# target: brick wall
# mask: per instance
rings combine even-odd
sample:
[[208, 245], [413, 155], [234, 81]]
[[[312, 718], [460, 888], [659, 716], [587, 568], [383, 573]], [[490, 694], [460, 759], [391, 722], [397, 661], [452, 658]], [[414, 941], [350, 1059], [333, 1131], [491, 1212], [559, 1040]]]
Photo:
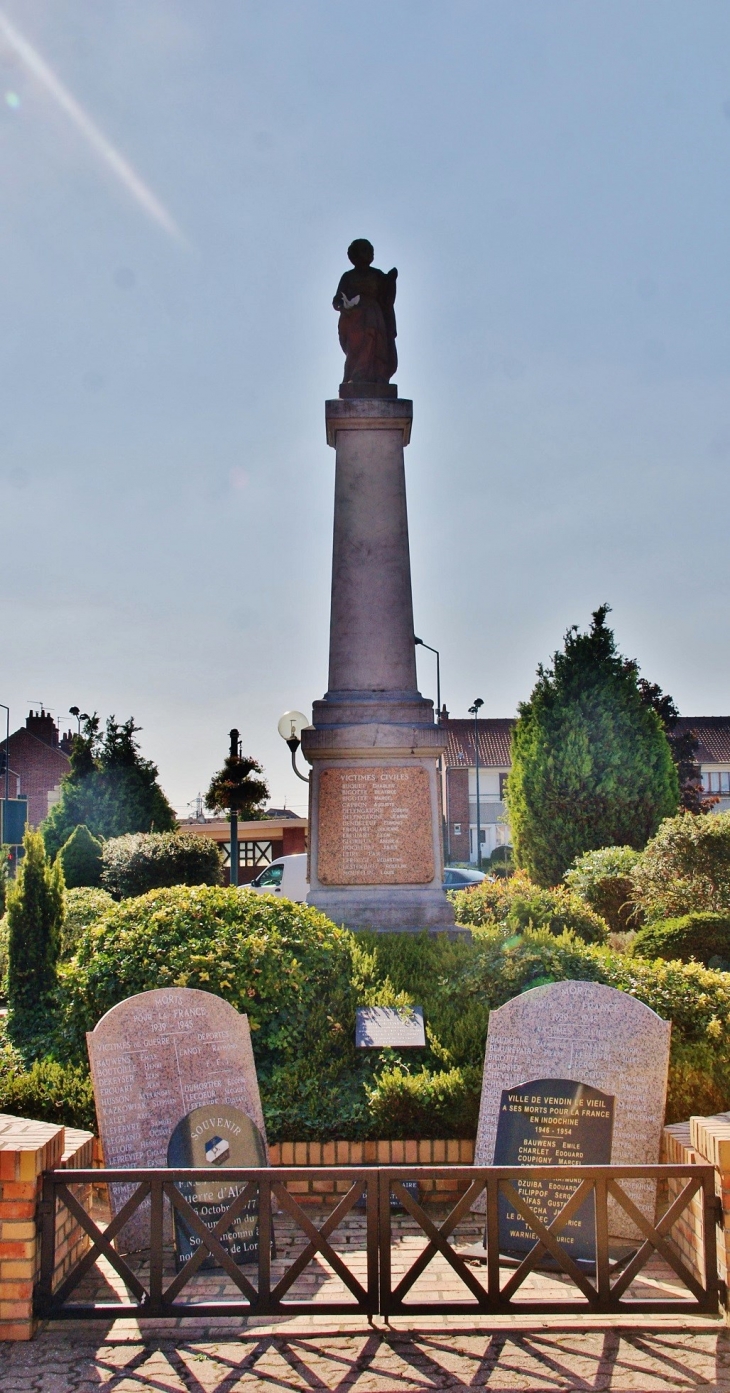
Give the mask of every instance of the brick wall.
[[[447, 809], [447, 853], [451, 861], [470, 861], [470, 842], [469, 831], [470, 823], [468, 769], [450, 767], [446, 769]], [[454, 831], [456, 823], [461, 829], [459, 835]]]
[[[375, 1141], [287, 1142], [273, 1144], [268, 1148], [271, 1167], [305, 1166], [310, 1167], [410, 1165], [473, 1165], [474, 1140], [454, 1139], [450, 1140], [379, 1140]], [[337, 1192], [345, 1192], [349, 1187], [347, 1180], [320, 1179], [314, 1174], [306, 1179], [286, 1182], [287, 1188], [301, 1204], [318, 1204]], [[468, 1187], [468, 1181], [435, 1180], [419, 1180], [421, 1198], [435, 1202], [455, 1202]]]
[[[40, 1262], [40, 1234], [38, 1207], [44, 1170], [65, 1167], [85, 1167], [92, 1164], [93, 1136], [89, 1133], [0, 1114], [0, 1341], [29, 1340], [33, 1335], [38, 1323], [33, 1316], [33, 1289], [38, 1277]], [[54, 1280], [55, 1289], [69, 1269], [86, 1250], [89, 1240], [64, 1207], [60, 1207], [56, 1219], [57, 1264]], [[88, 1210], [90, 1202], [90, 1187], [76, 1187], [78, 1197]]]
[[[728, 1286], [730, 1267], [730, 1112], [705, 1118], [696, 1116], [683, 1123], [673, 1124], [663, 1129], [662, 1162], [686, 1165], [711, 1163], [715, 1168], [715, 1191], [721, 1203], [722, 1219], [717, 1226], [717, 1263], [719, 1280]], [[702, 1195], [699, 1191], [671, 1230], [671, 1237], [688, 1266], [700, 1277], [704, 1272], [704, 1254], [702, 1208]], [[677, 1197], [686, 1182], [680, 1178], [667, 1180], [667, 1197], [670, 1203]]]
[[44, 742], [24, 727], [10, 735], [10, 767], [20, 778], [19, 795], [28, 798], [28, 814], [30, 825], [36, 828], [49, 812], [49, 794], [52, 802], [56, 790], [60, 789], [61, 779], [70, 771], [70, 760], [62, 750]]

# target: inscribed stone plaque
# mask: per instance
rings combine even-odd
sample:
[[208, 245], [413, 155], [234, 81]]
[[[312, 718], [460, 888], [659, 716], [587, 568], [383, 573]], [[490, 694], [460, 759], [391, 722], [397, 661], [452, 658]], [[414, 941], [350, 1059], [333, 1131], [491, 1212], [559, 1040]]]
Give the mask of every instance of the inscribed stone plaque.
[[[579, 1082], [556, 1079], [539, 1079], [502, 1091], [493, 1164], [501, 1166], [605, 1165], [610, 1163], [613, 1121], [613, 1098]], [[516, 1187], [545, 1226], [550, 1224], [578, 1187], [578, 1182], [531, 1179], [518, 1181]], [[595, 1200], [592, 1193], [559, 1232], [558, 1240], [574, 1259], [595, 1260]], [[537, 1235], [504, 1194], [500, 1192], [499, 1235], [501, 1252], [512, 1255], [528, 1252], [537, 1241]]]
[[416, 1006], [412, 1008], [365, 1007], [356, 1009], [356, 1048], [403, 1048], [426, 1047], [423, 1007]]
[[[241, 1168], [266, 1166], [267, 1162], [263, 1139], [255, 1123], [238, 1108], [201, 1107], [194, 1110], [178, 1123], [168, 1144], [167, 1165], [172, 1168], [183, 1167], [210, 1168], [210, 1179], [203, 1181], [186, 1180], [177, 1182], [177, 1187], [205, 1226], [212, 1230], [235, 1198], [246, 1188], [246, 1181], [226, 1182], [225, 1167]], [[258, 1196], [254, 1195], [226, 1233], [219, 1238], [221, 1245], [238, 1265], [258, 1261]], [[201, 1242], [176, 1209], [175, 1214], [175, 1252], [178, 1271], [196, 1251]], [[218, 1268], [217, 1260], [211, 1254], [200, 1264], [203, 1269]]]
[[[107, 1012], [87, 1038], [96, 1107], [105, 1162], [110, 1168], [165, 1167], [168, 1142], [179, 1121], [197, 1107], [221, 1104], [239, 1108], [253, 1121], [265, 1140], [265, 1130], [247, 1017], [215, 995], [191, 988], [157, 989], [128, 998]], [[149, 1246], [149, 1202], [137, 1211], [120, 1235], [122, 1252]], [[118, 1212], [133, 1188], [115, 1184], [112, 1188], [112, 1210]]]
[[328, 768], [321, 773], [319, 788], [318, 878], [323, 885], [425, 884], [432, 881], [435, 873], [429, 775], [421, 765], [354, 768]]
[[[492, 1165], [502, 1093], [527, 1079], [543, 1077], [575, 1078], [615, 1099], [611, 1162], [620, 1165], [657, 1164], [664, 1120], [671, 1025], [634, 997], [599, 983], [567, 981], [538, 986], [516, 997], [490, 1014], [474, 1165]], [[654, 1182], [627, 1183], [626, 1191], [652, 1221], [654, 1209]], [[613, 1203], [610, 1214], [612, 1235], [634, 1237], [636, 1232], [628, 1219]]]

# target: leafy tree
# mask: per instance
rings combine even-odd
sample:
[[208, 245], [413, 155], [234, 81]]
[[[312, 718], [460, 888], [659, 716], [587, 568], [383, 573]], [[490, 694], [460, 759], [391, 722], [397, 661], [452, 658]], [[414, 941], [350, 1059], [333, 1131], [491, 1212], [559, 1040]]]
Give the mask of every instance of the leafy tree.
[[8, 996], [13, 1034], [17, 1037], [30, 1035], [45, 1027], [55, 987], [61, 925], [64, 911], [64, 885], [62, 868], [58, 859], [51, 865], [40, 833], [28, 830], [24, 838], [24, 854], [16, 880], [8, 890], [9, 943], [8, 948]]
[[232, 741], [232, 750], [220, 771], [214, 775], [205, 798], [205, 804], [209, 811], [230, 813], [234, 812], [248, 820], [258, 820], [266, 817], [261, 805], [269, 798], [269, 789], [262, 776], [264, 771], [260, 763], [250, 756], [246, 757], [233, 752], [233, 746], [237, 747], [237, 732], [230, 732], [236, 739]]
[[222, 879], [221, 856], [217, 845], [211, 838], [175, 833], [138, 833], [107, 840], [103, 852], [102, 885], [116, 899], [144, 894], [153, 889], [178, 885], [219, 885]]
[[542, 887], [556, 884], [575, 858], [592, 849], [615, 844], [643, 848], [663, 819], [676, 812], [678, 800], [677, 773], [659, 716], [641, 699], [635, 667], [617, 653], [613, 634], [605, 622], [610, 607], [603, 605], [593, 615], [590, 631], [582, 635], [574, 625], [565, 635], [563, 651], [554, 654], [552, 668], [538, 667], [537, 681], [530, 700], [520, 706], [512, 744], [512, 769], [508, 780], [507, 797], [516, 861]]
[[649, 922], [696, 912], [730, 913], [730, 811], [700, 818], [686, 812], [664, 822], [656, 835], [643, 852], [633, 872], [635, 898]]
[[140, 729], [131, 718], [121, 724], [112, 716], [107, 719], [104, 734], [100, 733], [98, 715], [85, 719], [83, 734], [74, 736], [71, 757], [71, 770], [63, 782], [60, 800], [53, 808], [41, 828], [46, 847], [51, 854], [57, 853], [78, 825], [85, 825], [92, 834], [100, 838], [116, 837], [129, 832], [172, 831], [176, 825], [174, 812], [158, 782], [158, 771], [154, 763], [141, 757], [135, 736]]
[[62, 847], [58, 855], [62, 866], [65, 883], [68, 889], [87, 886], [99, 886], [102, 867], [102, 844], [83, 824], [76, 827], [71, 835]]
[[714, 797], [707, 797], [703, 794], [701, 771], [697, 756], [699, 741], [692, 731], [681, 732], [676, 729], [679, 712], [671, 696], [664, 693], [658, 685], [638, 676], [637, 664], [629, 659], [627, 665], [637, 673], [638, 685], [642, 701], [657, 713], [664, 729], [678, 774], [680, 806], [687, 811], [699, 814], [710, 812], [719, 800]]
[[606, 847], [587, 852], [576, 860], [563, 877], [565, 884], [585, 901], [594, 911], [604, 918], [613, 932], [624, 932], [636, 928], [641, 921], [634, 903], [634, 888], [631, 876], [640, 854], [629, 846], [619, 847]]

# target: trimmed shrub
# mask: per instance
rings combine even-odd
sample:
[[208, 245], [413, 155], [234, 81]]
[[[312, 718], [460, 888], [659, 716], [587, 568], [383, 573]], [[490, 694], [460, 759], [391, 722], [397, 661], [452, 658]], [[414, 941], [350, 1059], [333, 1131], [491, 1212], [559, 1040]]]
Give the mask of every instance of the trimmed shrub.
[[209, 838], [166, 832], [129, 834], [108, 840], [103, 850], [102, 886], [116, 899], [142, 895], [153, 889], [181, 885], [220, 885], [222, 878], [221, 857], [216, 843]]
[[586, 942], [601, 943], [607, 941], [608, 925], [581, 898], [562, 886], [547, 890], [534, 885], [525, 874], [519, 872], [507, 880], [483, 882], [473, 890], [457, 892], [452, 896], [457, 923], [466, 925], [500, 926], [508, 938], [529, 928], [547, 928], [553, 934], [559, 935], [568, 930]]
[[102, 842], [93, 835], [84, 824], [76, 827], [58, 854], [63, 871], [66, 888], [89, 887], [99, 886], [102, 868]]
[[684, 962], [697, 961], [717, 970], [730, 971], [730, 914], [696, 912], [672, 919], [656, 922], [643, 928], [635, 937], [631, 946], [632, 956], [651, 959], [680, 960]]
[[0, 997], [5, 1000], [7, 993], [7, 975], [8, 965], [9, 931], [8, 917], [5, 914], [0, 920]]
[[576, 859], [563, 878], [569, 890], [580, 896], [606, 922], [613, 933], [623, 933], [637, 927], [634, 886], [631, 876], [639, 858], [639, 853], [629, 846], [617, 847], [606, 847], [587, 852]]
[[65, 901], [65, 911], [60, 936], [60, 958], [67, 959], [74, 953], [82, 933], [107, 911], [112, 908], [115, 902], [107, 892], [99, 888], [79, 887], [66, 892]]
[[632, 875], [636, 900], [649, 921], [680, 916], [697, 911], [722, 913], [730, 912], [730, 812], [698, 816], [687, 812], [665, 820], [656, 835], [643, 851]]
[[88, 1071], [78, 1066], [65, 1065], [48, 1058], [35, 1061], [26, 1072], [21, 1065], [6, 1067], [0, 1058], [0, 1111], [35, 1120], [96, 1131], [97, 1127], [92, 1085]]
[[398, 1066], [390, 1068], [386, 1066], [371, 1087], [366, 1087], [370, 1115], [377, 1135], [397, 1139], [431, 1136], [442, 1138], [475, 1136], [478, 1119], [481, 1089], [481, 1069], [475, 1067], [453, 1068], [433, 1073], [424, 1068], [411, 1074], [406, 1067]]

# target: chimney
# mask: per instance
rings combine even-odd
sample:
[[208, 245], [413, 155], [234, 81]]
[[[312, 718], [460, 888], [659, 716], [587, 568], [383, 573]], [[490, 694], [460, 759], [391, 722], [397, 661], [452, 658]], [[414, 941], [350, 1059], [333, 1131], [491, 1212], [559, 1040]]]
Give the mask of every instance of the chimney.
[[47, 745], [53, 748], [58, 748], [58, 731], [52, 716], [41, 709], [40, 713], [30, 711], [26, 721], [26, 729], [33, 735]]

